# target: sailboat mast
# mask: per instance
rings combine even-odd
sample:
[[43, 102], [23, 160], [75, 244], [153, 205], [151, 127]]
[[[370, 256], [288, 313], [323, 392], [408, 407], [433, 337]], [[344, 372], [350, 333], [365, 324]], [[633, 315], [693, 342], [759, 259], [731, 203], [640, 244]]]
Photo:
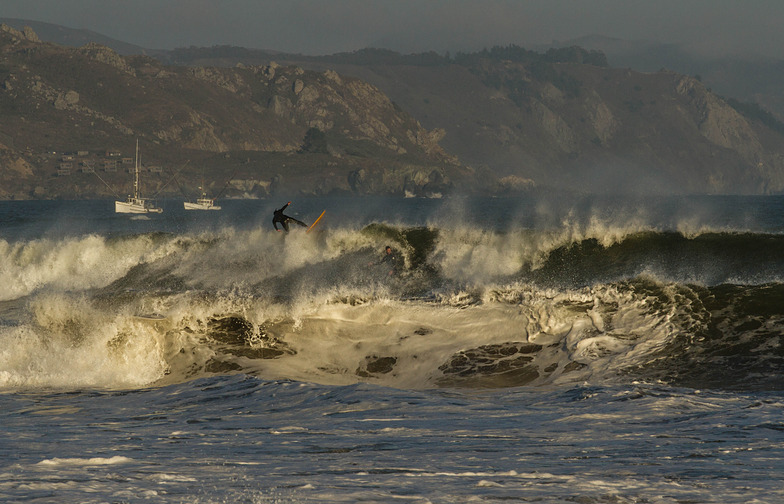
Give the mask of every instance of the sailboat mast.
[[135, 164], [135, 171], [134, 192], [134, 198], [139, 198], [139, 143], [138, 138], [136, 143]]

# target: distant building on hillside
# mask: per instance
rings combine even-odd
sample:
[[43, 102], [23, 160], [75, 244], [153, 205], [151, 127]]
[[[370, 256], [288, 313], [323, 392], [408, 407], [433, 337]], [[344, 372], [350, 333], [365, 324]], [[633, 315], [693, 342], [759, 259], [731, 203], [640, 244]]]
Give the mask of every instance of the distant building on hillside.
[[57, 171], [57, 175], [60, 176], [67, 176], [71, 174], [71, 171], [74, 165], [70, 162], [61, 162], [58, 166]]
[[82, 173], [94, 173], [95, 171], [95, 162], [92, 160], [84, 160], [80, 163], [82, 168], [81, 169]]

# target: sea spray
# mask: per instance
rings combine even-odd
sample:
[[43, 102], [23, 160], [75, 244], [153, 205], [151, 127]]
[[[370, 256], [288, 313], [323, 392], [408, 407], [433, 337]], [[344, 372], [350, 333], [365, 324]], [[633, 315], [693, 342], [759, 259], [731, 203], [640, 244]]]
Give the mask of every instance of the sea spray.
[[159, 330], [151, 326], [149, 321], [140, 319], [129, 313], [113, 313], [98, 309], [86, 297], [59, 293], [36, 295], [29, 303], [29, 318], [11, 326], [0, 326], [0, 337], [4, 350], [0, 353], [3, 387], [25, 389], [133, 388], [152, 384], [165, 375], [166, 365], [162, 349], [164, 343]]
[[[300, 198], [296, 203], [305, 222], [326, 208], [329, 219], [307, 237], [270, 231], [269, 216], [278, 201], [226, 201], [222, 211], [196, 214], [170, 204], [159, 218], [133, 220], [111, 214], [111, 202], [4, 202], [0, 207], [34, 213], [0, 217], [2, 238], [11, 249], [46, 240], [55, 268], [37, 252], [11, 268], [19, 278], [40, 279], [15, 292], [6, 287], [0, 308], [0, 501], [73, 501], [306, 502], [502, 500], [616, 502], [686, 501], [735, 503], [781, 501], [784, 334], [783, 198], [582, 199], [575, 194], [557, 198], [534, 194], [515, 197], [435, 200], [391, 198]], [[392, 276], [377, 265], [384, 245], [394, 246], [406, 263]], [[1, 280], [11, 279], [6, 261], [0, 264]], [[73, 260], [79, 249], [87, 253], [83, 266]]]
[[40, 289], [70, 290], [75, 289], [87, 289], [106, 285], [127, 273], [132, 267], [145, 262], [154, 261], [170, 253], [170, 242], [159, 243], [150, 234], [120, 239], [109, 239], [94, 234], [77, 238], [51, 239], [38, 239], [11, 243], [0, 239], [0, 286], [0, 300], [15, 299]]

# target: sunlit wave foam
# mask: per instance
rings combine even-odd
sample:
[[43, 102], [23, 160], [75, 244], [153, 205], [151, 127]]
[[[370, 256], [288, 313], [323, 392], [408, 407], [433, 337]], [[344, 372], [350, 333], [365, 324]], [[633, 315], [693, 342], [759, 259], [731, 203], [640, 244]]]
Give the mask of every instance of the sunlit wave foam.
[[[650, 230], [614, 231], [598, 239], [583, 233], [521, 230], [502, 233], [461, 229], [409, 228], [377, 223], [358, 230], [339, 229], [316, 236], [230, 229], [193, 235], [151, 234], [109, 239], [97, 236], [0, 244], [0, 252], [6, 261], [0, 274], [7, 285], [0, 303], [0, 387], [129, 388], [179, 382], [210, 374], [247, 373], [266, 378], [344, 384], [364, 381], [401, 388], [522, 386], [622, 379], [637, 379], [700, 384], [719, 382], [715, 362], [754, 370], [737, 381], [757, 380], [780, 355], [776, 305], [762, 300], [783, 298], [779, 282], [782, 236], [707, 232], [693, 237]], [[402, 273], [392, 277], [379, 263], [381, 248], [388, 243], [402, 255]], [[743, 346], [731, 341], [734, 336], [745, 338]], [[722, 287], [731, 278], [735, 291]]]

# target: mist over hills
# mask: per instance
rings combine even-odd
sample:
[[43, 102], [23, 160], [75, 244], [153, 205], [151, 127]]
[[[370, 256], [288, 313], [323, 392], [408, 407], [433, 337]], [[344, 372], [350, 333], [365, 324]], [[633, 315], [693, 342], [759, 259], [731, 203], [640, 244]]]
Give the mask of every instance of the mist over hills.
[[[50, 25], [46, 37], [72, 41], [71, 47], [42, 43], [45, 37], [35, 31], [3, 30], [0, 42], [5, 62], [0, 67], [0, 160], [3, 164], [0, 198], [108, 196], [107, 187], [91, 175], [56, 176], [61, 160], [45, 153], [78, 149], [100, 152], [112, 147], [127, 151], [137, 136], [146, 141], [149, 156], [170, 170], [199, 170], [207, 174], [214, 189], [233, 179], [229, 195], [263, 197], [278, 189], [320, 194], [333, 192], [435, 194], [478, 191], [494, 193], [550, 188], [592, 192], [715, 193], [770, 194], [784, 192], [784, 129], [776, 115], [752, 102], [715, 95], [704, 76], [660, 68], [648, 73], [619, 67], [620, 53], [569, 46], [537, 52], [514, 46], [493, 48], [475, 53], [403, 55], [377, 48], [316, 58], [234, 47], [186, 48], [169, 51], [142, 50], [109, 40], [98, 46]], [[153, 189], [170, 194], [177, 189], [162, 175], [152, 176]], [[121, 175], [103, 174], [111, 184], [122, 185]]]
[[709, 56], [696, 54], [677, 44], [667, 44], [642, 40], [638, 41], [630, 41], [598, 36], [577, 38], [563, 43], [557, 43], [556, 47], [578, 46], [601, 51], [606, 55], [610, 64], [615, 67], [630, 68], [645, 72], [654, 72], [664, 68], [688, 75], [699, 76], [702, 82], [718, 94], [744, 102], [756, 103], [771, 113], [780, 121], [784, 121], [784, 59], [767, 58], [755, 55]]
[[26, 19], [0, 18], [0, 22], [20, 31], [28, 26], [36, 33], [40, 40], [66, 46], [79, 47], [92, 42], [108, 47], [122, 55], [152, 54], [165, 52], [142, 47], [115, 39], [90, 30], [71, 28], [55, 24]]

